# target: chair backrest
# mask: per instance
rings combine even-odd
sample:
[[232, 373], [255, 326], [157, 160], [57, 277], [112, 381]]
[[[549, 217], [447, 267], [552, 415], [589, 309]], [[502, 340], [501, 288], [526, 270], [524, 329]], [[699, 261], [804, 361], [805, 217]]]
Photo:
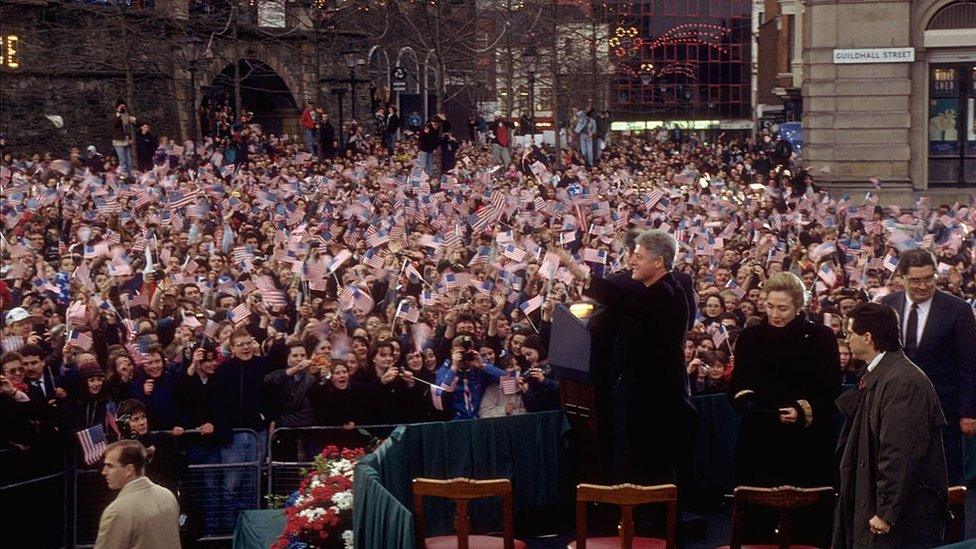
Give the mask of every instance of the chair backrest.
[[470, 518], [468, 514], [470, 500], [492, 497], [501, 497], [503, 506], [503, 536], [505, 549], [514, 549], [514, 536], [512, 494], [511, 482], [507, 479], [476, 480], [467, 478], [456, 478], [447, 480], [423, 478], [414, 478], [413, 483], [414, 505], [416, 528], [417, 549], [423, 549], [425, 545], [424, 497], [439, 497], [454, 500], [456, 513], [455, 524], [458, 549], [468, 549], [468, 537], [470, 533]]
[[965, 504], [967, 487], [961, 486], [953, 486], [949, 488], [948, 502], [951, 515], [948, 525], [946, 543], [954, 543], [963, 541], [965, 530]]
[[616, 505], [621, 508], [621, 522], [619, 528], [622, 548], [629, 549], [633, 546], [634, 533], [633, 510], [635, 506], [647, 504], [665, 504], [667, 508], [667, 549], [676, 548], [677, 510], [677, 487], [673, 484], [653, 486], [641, 486], [630, 484], [610, 486], [587, 484], [579, 484], [577, 488], [577, 531], [576, 540], [578, 549], [585, 549], [587, 533], [586, 520], [586, 503], [603, 503]]
[[780, 549], [788, 549], [791, 542], [792, 530], [791, 511], [802, 508], [833, 505], [834, 491], [832, 487], [800, 488], [785, 486], [774, 488], [764, 488], [741, 486], [735, 489], [733, 497], [731, 549], [742, 549], [743, 514], [747, 506], [757, 506], [777, 509], [779, 513], [777, 532], [777, 544]]

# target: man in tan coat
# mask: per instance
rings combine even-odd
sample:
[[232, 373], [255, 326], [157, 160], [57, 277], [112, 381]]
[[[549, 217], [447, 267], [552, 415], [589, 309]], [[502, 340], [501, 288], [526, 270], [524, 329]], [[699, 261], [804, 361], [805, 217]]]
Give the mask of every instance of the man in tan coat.
[[109, 445], [106, 449], [102, 473], [110, 489], [120, 490], [118, 496], [102, 513], [95, 548], [100, 549], [163, 549], [180, 548], [178, 503], [172, 492], [165, 488], [157, 485], [144, 476], [146, 452], [142, 444], [134, 440], [123, 440]]

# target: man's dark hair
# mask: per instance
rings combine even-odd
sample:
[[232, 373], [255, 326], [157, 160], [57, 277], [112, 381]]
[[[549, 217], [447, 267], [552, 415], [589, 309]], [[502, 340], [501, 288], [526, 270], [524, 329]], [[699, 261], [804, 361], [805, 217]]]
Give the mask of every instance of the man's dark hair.
[[467, 322], [476, 323], [477, 319], [475, 316], [469, 313], [459, 313], [456, 319], [456, 323]]
[[23, 357], [31, 356], [29, 357], [37, 357], [43, 360], [45, 358], [46, 354], [43, 349], [43, 348], [38, 345], [34, 344], [25, 344], [19, 351], [20, 355]]
[[144, 353], [146, 355], [157, 354], [163, 362], [164, 368], [167, 363], [167, 360], [165, 350], [161, 345], [153, 344], [148, 347]]
[[145, 448], [138, 440], [127, 439], [115, 442], [109, 445], [106, 449], [106, 454], [111, 451], [115, 450], [119, 450], [118, 461], [121, 466], [133, 465], [137, 475], [143, 475], [145, 471], [146, 457], [146, 452]]
[[130, 416], [137, 412], [146, 413], [146, 408], [144, 404], [137, 399], [131, 398], [122, 401], [118, 406], [117, 413], [119, 417], [126, 415]]
[[852, 331], [860, 335], [870, 333], [876, 350], [881, 352], [896, 351], [901, 349], [899, 334], [899, 321], [895, 310], [888, 306], [877, 303], [863, 303], [854, 308], [850, 314]]
[[935, 256], [929, 251], [919, 248], [904, 251], [899, 258], [896, 272], [901, 275], [906, 275], [910, 267], [921, 267], [930, 266], [935, 270], [937, 266]]

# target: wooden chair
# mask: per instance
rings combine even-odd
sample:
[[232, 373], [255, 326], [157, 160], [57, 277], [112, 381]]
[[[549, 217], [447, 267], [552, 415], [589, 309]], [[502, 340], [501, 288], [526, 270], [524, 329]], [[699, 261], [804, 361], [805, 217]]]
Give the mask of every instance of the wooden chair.
[[[525, 543], [514, 539], [512, 493], [511, 482], [507, 479], [477, 480], [466, 478], [458, 478], [447, 480], [420, 478], [414, 478], [413, 483], [414, 505], [417, 549], [441, 549], [439, 548], [478, 549], [485, 548], [524, 549]], [[470, 518], [468, 514], [470, 500], [502, 496], [503, 504], [503, 538], [470, 534]], [[456, 536], [425, 537], [424, 497], [439, 497], [454, 500], [456, 513], [455, 524]]]
[[954, 543], [963, 541], [965, 532], [965, 504], [967, 488], [961, 485], [949, 487], [949, 493], [948, 502], [951, 515], [947, 527], [945, 543]]
[[[677, 515], [677, 487], [672, 484], [653, 486], [639, 486], [631, 484], [625, 484], [614, 486], [605, 486], [589, 484], [579, 484], [577, 488], [577, 528], [576, 541], [568, 545], [572, 549], [593, 549], [614, 548], [637, 549], [674, 549], [676, 545]], [[621, 522], [619, 526], [619, 536], [587, 538], [586, 513], [586, 503], [603, 503], [616, 505], [621, 508]], [[645, 504], [665, 504], [667, 508], [667, 539], [635, 537], [633, 511], [635, 506]]]
[[[789, 486], [774, 488], [763, 488], [740, 486], [735, 489], [733, 497], [732, 524], [732, 537], [731, 544], [722, 548], [741, 549], [817, 549], [813, 546], [791, 544], [792, 524], [790, 513], [796, 509], [832, 505], [835, 491], [830, 487], [808, 488], [797, 488]], [[750, 506], [766, 507], [777, 509], [779, 513], [777, 529], [777, 544], [743, 544], [743, 517], [746, 507]]]

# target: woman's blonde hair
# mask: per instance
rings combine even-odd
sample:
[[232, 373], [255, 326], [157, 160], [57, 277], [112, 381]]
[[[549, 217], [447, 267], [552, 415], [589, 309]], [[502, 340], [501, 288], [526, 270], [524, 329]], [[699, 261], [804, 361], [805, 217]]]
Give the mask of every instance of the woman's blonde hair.
[[789, 295], [797, 308], [802, 309], [808, 301], [809, 295], [802, 280], [797, 276], [790, 272], [781, 272], [769, 277], [763, 286], [763, 290], [767, 293], [775, 291], [783, 292]]

